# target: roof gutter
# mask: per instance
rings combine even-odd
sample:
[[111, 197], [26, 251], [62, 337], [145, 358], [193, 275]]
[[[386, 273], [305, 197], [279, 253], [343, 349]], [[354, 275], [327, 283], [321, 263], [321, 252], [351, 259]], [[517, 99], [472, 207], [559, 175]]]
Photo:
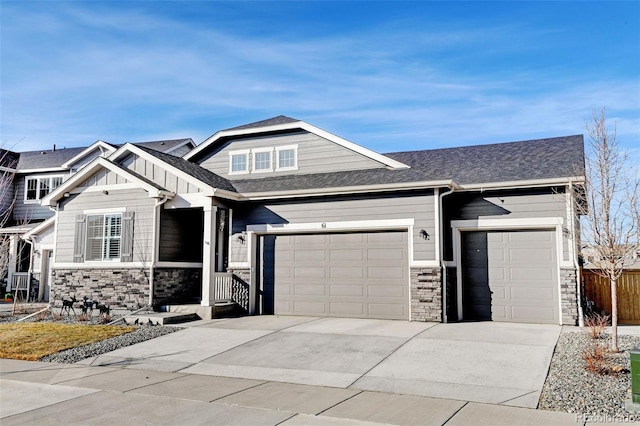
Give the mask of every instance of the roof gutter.
[[460, 185], [460, 192], [469, 191], [503, 189], [526, 188], [544, 187], [554, 185], [566, 185], [570, 183], [585, 183], [585, 177], [564, 177], [562, 178], [536, 179], [536, 180], [509, 181], [501, 182], [494, 182], [474, 184], [466, 184]]
[[443, 181], [431, 181], [413, 182], [382, 185], [368, 185], [340, 187], [304, 189], [274, 192], [260, 192], [240, 194], [240, 200], [252, 201], [272, 199], [293, 198], [333, 195], [348, 195], [361, 193], [380, 192], [385, 192], [401, 190], [424, 189], [428, 189], [442, 187], [449, 187], [453, 186], [458, 187], [452, 180], [447, 180]]

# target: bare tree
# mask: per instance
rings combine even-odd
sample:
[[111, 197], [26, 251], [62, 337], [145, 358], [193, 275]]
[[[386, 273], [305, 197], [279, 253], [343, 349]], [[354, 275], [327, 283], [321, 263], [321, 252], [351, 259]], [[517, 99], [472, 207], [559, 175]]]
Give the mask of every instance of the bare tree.
[[609, 281], [611, 289], [611, 311], [612, 335], [611, 350], [618, 352], [617, 325], [618, 320], [617, 297], [617, 282], [623, 271], [625, 262], [640, 248], [640, 182], [636, 166], [629, 161], [629, 154], [621, 148], [617, 138], [615, 121], [612, 127], [607, 127], [605, 107], [600, 111], [593, 111], [591, 119], [586, 124], [589, 142], [586, 163], [586, 187], [585, 202], [577, 204], [581, 206], [582, 224], [583, 257], [589, 256], [595, 272]]
[[[17, 158], [13, 152], [0, 148], [0, 228], [4, 228], [11, 219], [15, 202], [15, 196], [13, 182], [16, 170]], [[10, 245], [11, 235], [4, 233], [0, 233], [0, 279], [4, 279], [7, 273], [10, 256]]]

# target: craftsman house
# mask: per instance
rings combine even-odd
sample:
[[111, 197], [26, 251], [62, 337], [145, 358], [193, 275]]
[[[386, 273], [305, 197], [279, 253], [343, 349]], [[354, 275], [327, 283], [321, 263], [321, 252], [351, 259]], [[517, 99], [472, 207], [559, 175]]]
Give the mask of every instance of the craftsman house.
[[[16, 287], [24, 289], [31, 299], [49, 301], [49, 277], [50, 265], [54, 251], [54, 211], [41, 202], [47, 195], [97, 157], [108, 157], [119, 147], [100, 140], [86, 147], [70, 148], [58, 148], [54, 145], [52, 150], [42, 150], [26, 152], [17, 152], [5, 151], [0, 156], [11, 168], [2, 170], [2, 192], [0, 199], [0, 235], [7, 237], [9, 256], [7, 280], [5, 286], [5, 291], [15, 291]], [[173, 155], [182, 156], [196, 146], [191, 139], [170, 140], [135, 143], [136, 145]]]
[[584, 156], [582, 135], [446, 149], [379, 154], [305, 122], [282, 116], [218, 132], [180, 158], [139, 144], [125, 144], [106, 156], [97, 156], [62, 182], [50, 183], [51, 190], [41, 198], [41, 206], [55, 215], [25, 236], [37, 240], [49, 238], [52, 302], [70, 295], [96, 297], [108, 304], [131, 308], [188, 303], [208, 307], [223, 299], [232, 299], [250, 314], [305, 315], [432, 321], [486, 320], [576, 325], [578, 315], [577, 252], [579, 232], [573, 220], [572, 186], [581, 184]]

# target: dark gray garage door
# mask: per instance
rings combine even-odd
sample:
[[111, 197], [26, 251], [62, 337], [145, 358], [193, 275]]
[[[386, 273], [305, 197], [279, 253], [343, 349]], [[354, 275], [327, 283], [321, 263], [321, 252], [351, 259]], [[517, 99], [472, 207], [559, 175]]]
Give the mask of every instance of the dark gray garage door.
[[463, 303], [463, 318], [470, 320], [485, 320], [538, 323], [559, 323], [559, 303], [557, 273], [555, 231], [491, 231], [489, 232], [466, 232], [462, 233]]
[[275, 240], [274, 273], [275, 299], [274, 314], [396, 319], [409, 319], [408, 241], [406, 232], [374, 232], [362, 233], [288, 235], [277, 236]]

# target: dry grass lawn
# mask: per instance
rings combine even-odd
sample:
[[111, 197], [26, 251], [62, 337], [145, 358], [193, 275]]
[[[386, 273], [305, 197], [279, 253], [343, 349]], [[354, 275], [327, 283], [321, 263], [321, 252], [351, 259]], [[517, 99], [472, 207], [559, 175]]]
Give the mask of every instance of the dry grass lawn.
[[100, 325], [81, 325], [46, 323], [11, 323], [7, 324], [0, 324], [0, 358], [6, 358], [35, 361], [44, 356], [67, 349], [88, 344], [130, 332], [137, 328], [133, 327]]

